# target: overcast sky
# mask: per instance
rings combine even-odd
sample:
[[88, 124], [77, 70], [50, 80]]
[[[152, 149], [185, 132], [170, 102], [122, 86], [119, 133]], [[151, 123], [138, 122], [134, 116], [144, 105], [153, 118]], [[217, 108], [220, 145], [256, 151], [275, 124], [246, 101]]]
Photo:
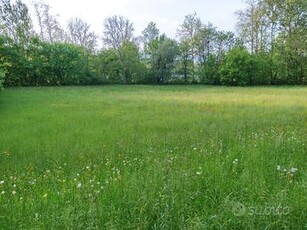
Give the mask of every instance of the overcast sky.
[[[195, 12], [201, 18], [204, 23], [210, 22], [220, 30], [224, 30], [235, 31], [236, 15], [235, 17], [234, 12], [240, 9], [244, 8], [244, 0], [106, 0], [45, 0], [44, 2], [52, 7], [52, 14], [59, 14], [60, 23], [65, 27], [69, 19], [75, 17], [79, 17], [83, 19], [92, 26], [92, 28], [97, 34], [102, 35], [103, 29], [103, 22], [106, 17], [117, 15], [122, 15], [132, 21], [135, 29], [135, 35], [140, 35], [149, 22], [154, 21], [161, 33], [165, 33], [170, 37], [175, 38], [176, 32], [179, 26], [183, 21], [185, 15]], [[24, 0], [29, 7], [32, 0]], [[34, 15], [31, 16], [34, 20]]]

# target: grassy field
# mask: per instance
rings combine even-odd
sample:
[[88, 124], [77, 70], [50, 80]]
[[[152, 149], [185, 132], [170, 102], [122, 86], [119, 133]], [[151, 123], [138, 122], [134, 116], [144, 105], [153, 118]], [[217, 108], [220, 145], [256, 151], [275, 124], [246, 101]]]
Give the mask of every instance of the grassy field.
[[0, 229], [307, 229], [307, 87], [259, 88], [240, 88], [189, 86], [108, 86], [104, 87], [26, 88], [7, 89], [0, 93]]

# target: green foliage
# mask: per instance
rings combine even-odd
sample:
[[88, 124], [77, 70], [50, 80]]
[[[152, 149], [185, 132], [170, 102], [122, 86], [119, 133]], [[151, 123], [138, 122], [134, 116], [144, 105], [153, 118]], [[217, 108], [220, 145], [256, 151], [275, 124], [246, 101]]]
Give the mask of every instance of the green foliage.
[[175, 65], [175, 60], [177, 56], [179, 53], [179, 49], [177, 43], [173, 40], [169, 38], [168, 39], [165, 35], [161, 35], [158, 39], [153, 40], [149, 45], [150, 65], [150, 74], [153, 82], [155, 82], [161, 84], [166, 83], [171, 76], [172, 71]]
[[120, 72], [121, 67], [118, 56], [117, 55], [114, 49], [108, 49], [102, 51], [96, 56], [95, 61], [95, 73], [98, 78], [102, 81], [112, 83], [116, 83], [121, 81], [121, 77]]
[[27, 49], [22, 53], [19, 51], [23, 48], [15, 44], [11, 43], [9, 39], [2, 39], [1, 51], [2, 57], [2, 62], [6, 64], [7, 75], [5, 83], [6, 86], [22, 86], [55, 85], [77, 85], [85, 82], [86, 75], [90, 74], [87, 68], [87, 53], [85, 49], [79, 46], [70, 44], [41, 42], [38, 38], [33, 38]]
[[4, 70], [0, 68], [0, 92], [3, 88], [3, 84], [5, 76], [5, 71]]
[[214, 85], [218, 85], [220, 84], [219, 67], [220, 67], [219, 64], [217, 56], [213, 55], [209, 55], [209, 56], [206, 61], [202, 70], [202, 74], [201, 72], [202, 78], [202, 83], [207, 84]]
[[119, 49], [119, 59], [121, 64], [121, 68], [122, 82], [124, 83], [128, 83], [128, 84], [137, 82], [140, 78], [144, 77], [142, 71], [142, 66], [140, 58], [139, 49], [137, 45], [132, 42], [127, 41], [123, 43]]
[[40, 52], [40, 58], [39, 60], [44, 68], [42, 71], [46, 71], [47, 72], [41, 76], [43, 77], [47, 75], [50, 77], [44, 79], [48, 85], [67, 85], [80, 84], [81, 79], [86, 75], [86, 53], [84, 49], [78, 46], [67, 44], [56, 43], [50, 44], [44, 42], [42, 52]]
[[225, 58], [225, 62], [221, 67], [220, 71], [221, 77], [221, 83], [224, 85], [240, 86], [251, 85], [253, 82], [253, 77], [254, 73], [252, 72], [251, 72], [254, 62], [253, 64], [251, 56], [249, 53], [245, 48], [237, 47], [235, 48], [234, 48], [227, 54]]
[[90, 25], [78, 18], [71, 20], [66, 31], [61, 28], [56, 17], [50, 14], [50, 6], [40, 2], [34, 4], [38, 21], [40, 32], [35, 34], [27, 5], [20, 1], [0, 0], [0, 68], [4, 69], [6, 76], [4, 86], [78, 85], [105, 84], [172, 84], [186, 84], [197, 83], [219, 85], [258, 85], [307, 84], [306, 27], [307, 18], [305, 1], [301, 0], [282, 1], [276, 0], [259, 0], [247, 1], [247, 8], [237, 12], [239, 33], [237, 38], [233, 32], [219, 31], [210, 23], [204, 24], [196, 12], [185, 16], [184, 20], [177, 32], [179, 42], [162, 35], [154, 22], [150, 22], [140, 37], [135, 37], [133, 23], [121, 16], [110, 17], [105, 20], [103, 41], [105, 46], [102, 50], [95, 50], [97, 35], [90, 31]]
[[29, 41], [33, 35], [33, 29], [32, 22], [27, 5], [23, 3], [20, 0], [13, 3], [11, 3], [11, 0], [0, 0], [0, 34], [10, 38], [16, 44], [23, 48], [27, 47]]

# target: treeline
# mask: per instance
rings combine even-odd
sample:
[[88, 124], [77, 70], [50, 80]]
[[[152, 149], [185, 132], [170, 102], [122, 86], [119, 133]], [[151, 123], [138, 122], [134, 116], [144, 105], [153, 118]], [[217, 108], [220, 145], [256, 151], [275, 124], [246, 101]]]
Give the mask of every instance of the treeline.
[[[249, 0], [246, 9], [237, 12], [238, 18], [238, 34], [218, 30], [210, 23], [204, 24], [195, 13], [186, 16], [178, 29], [176, 40], [161, 34], [154, 22], [150, 22], [140, 36], [135, 36], [132, 22], [121, 16], [110, 17], [105, 20], [103, 26], [103, 48], [98, 49], [97, 45], [99, 36], [92, 31], [89, 24], [79, 18], [69, 20], [66, 30], [62, 28], [57, 17], [51, 14], [49, 6], [40, 1], [33, 4], [35, 11], [35, 17], [31, 18], [28, 7], [20, 1], [0, 0], [0, 87], [3, 80], [5, 86], [89, 85], [96, 84], [200, 84], [223, 85], [252, 85], [307, 84], [307, 24], [306, 3], [302, 0]], [[33, 20], [37, 20], [38, 32], [33, 29]]]

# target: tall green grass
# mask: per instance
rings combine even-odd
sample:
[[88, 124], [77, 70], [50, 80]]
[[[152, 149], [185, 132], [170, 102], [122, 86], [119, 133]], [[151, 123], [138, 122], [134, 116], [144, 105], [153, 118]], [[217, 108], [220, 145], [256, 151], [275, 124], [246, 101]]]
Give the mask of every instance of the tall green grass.
[[241, 88], [186, 86], [109, 86], [99, 87], [20, 88], [4, 90], [0, 96], [0, 229], [307, 229], [307, 87], [259, 88]]

